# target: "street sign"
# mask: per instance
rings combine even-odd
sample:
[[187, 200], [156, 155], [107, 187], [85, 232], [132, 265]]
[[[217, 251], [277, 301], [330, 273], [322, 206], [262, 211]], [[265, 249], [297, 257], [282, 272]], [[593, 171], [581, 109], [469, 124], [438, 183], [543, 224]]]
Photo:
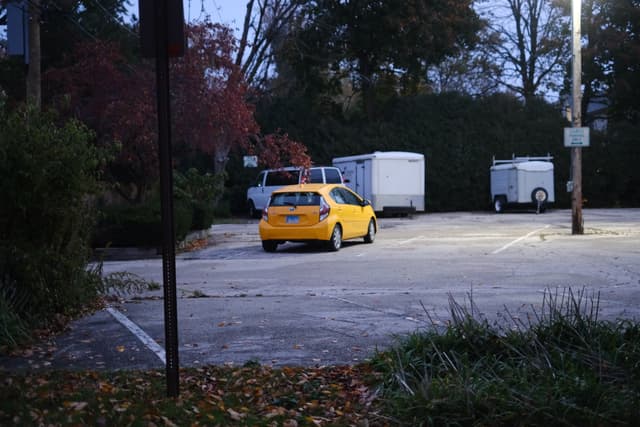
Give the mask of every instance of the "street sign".
[[258, 166], [258, 157], [256, 156], [243, 156], [244, 167], [249, 169], [249, 167], [253, 168]]
[[564, 128], [564, 147], [588, 147], [590, 144], [589, 131], [589, 127], [572, 127], [568, 128]]

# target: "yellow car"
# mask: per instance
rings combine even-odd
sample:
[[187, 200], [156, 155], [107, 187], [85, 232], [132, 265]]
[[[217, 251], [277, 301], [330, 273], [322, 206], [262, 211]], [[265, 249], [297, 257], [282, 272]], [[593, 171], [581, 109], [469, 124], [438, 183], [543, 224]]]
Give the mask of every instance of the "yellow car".
[[267, 252], [274, 252], [278, 245], [286, 241], [299, 242], [323, 241], [330, 251], [337, 251], [341, 248], [343, 240], [363, 238], [365, 243], [373, 243], [377, 229], [377, 220], [370, 203], [342, 184], [302, 184], [285, 186], [273, 192], [264, 210], [259, 225], [259, 230], [263, 249]]

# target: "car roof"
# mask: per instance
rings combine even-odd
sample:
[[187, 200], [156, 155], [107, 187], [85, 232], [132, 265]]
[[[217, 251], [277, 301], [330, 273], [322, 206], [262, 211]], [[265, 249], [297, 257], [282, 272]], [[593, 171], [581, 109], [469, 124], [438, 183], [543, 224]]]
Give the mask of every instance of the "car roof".
[[310, 191], [314, 191], [319, 192], [325, 189], [329, 190], [335, 187], [339, 187], [346, 188], [345, 185], [332, 183], [328, 184], [318, 183], [320, 184], [312, 183], [308, 183], [304, 184], [297, 184], [285, 186], [278, 189], [273, 192], [273, 194], [279, 193], [290, 192]]

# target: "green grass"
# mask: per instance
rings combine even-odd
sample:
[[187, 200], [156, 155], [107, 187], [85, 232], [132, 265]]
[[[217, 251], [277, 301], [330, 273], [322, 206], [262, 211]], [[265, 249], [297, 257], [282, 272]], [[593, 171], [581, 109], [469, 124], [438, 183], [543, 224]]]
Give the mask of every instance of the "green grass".
[[582, 426], [637, 425], [640, 418], [640, 324], [629, 321], [611, 322], [599, 321], [597, 317], [599, 297], [589, 298], [584, 292], [576, 294], [569, 290], [561, 294], [546, 293], [542, 311], [536, 314], [525, 323], [508, 315], [499, 322], [490, 322], [471, 314], [472, 310], [451, 302], [452, 324], [442, 332], [433, 331], [413, 334], [402, 339], [396, 348], [377, 355], [372, 365], [385, 376], [381, 387], [386, 413], [401, 425], [424, 426], [553, 426], [557, 425]]
[[0, 425], [149, 425], [331, 426], [632, 426], [640, 423], [640, 323], [628, 320], [606, 322], [598, 319], [599, 297], [566, 290], [560, 293], [546, 292], [541, 310], [524, 321], [506, 311], [498, 321], [491, 322], [479, 316], [475, 306], [465, 307], [450, 298], [451, 324], [403, 337], [393, 348], [375, 355], [371, 362], [354, 366], [334, 366], [322, 368], [270, 368], [253, 361], [242, 367], [215, 366], [181, 369], [180, 374], [180, 397], [167, 399], [164, 371], [72, 372], [54, 371], [2, 372], [0, 376]]

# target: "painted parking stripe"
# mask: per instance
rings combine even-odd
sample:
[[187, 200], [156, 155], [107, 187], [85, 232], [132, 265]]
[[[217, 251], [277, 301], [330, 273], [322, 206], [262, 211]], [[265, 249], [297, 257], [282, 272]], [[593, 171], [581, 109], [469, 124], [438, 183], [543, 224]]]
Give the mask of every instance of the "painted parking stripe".
[[518, 238], [496, 250], [491, 253], [492, 254], [497, 254], [507, 249], [513, 245], [539, 232], [550, 227], [550, 225], [546, 225], [546, 226], [539, 229], [533, 231], [525, 235]]
[[155, 341], [139, 327], [119, 311], [111, 307], [107, 307], [106, 310], [135, 336], [149, 349], [156, 354], [163, 364], [166, 364], [166, 359], [165, 350]]

